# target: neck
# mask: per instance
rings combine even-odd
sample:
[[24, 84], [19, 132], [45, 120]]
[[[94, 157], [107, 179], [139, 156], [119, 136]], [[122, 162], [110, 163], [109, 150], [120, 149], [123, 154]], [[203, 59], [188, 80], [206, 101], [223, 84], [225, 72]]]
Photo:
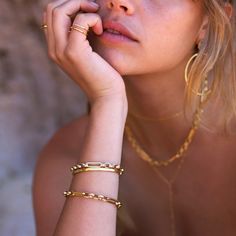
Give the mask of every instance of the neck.
[[188, 119], [184, 115], [184, 91], [185, 87], [184, 76], [184, 70], [186, 63], [185, 61], [184, 63], [175, 69], [167, 73], [151, 74], [143, 76], [124, 76], [124, 83], [125, 81], [129, 108], [129, 113], [152, 119], [158, 121], [152, 121], [145, 119], [138, 118], [135, 116], [128, 115], [127, 122], [131, 129], [136, 139], [146, 152], [154, 158], [157, 157], [160, 159], [167, 159], [177, 151], [181, 144], [182, 144], [190, 129], [192, 124], [192, 114], [189, 114]]

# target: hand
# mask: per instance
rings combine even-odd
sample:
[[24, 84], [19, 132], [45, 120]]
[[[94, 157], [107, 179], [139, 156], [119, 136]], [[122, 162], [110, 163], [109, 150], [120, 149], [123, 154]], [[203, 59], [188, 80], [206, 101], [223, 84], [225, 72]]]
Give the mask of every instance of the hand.
[[122, 78], [120, 74], [106, 61], [103, 58], [93, 51], [85, 34], [82, 33], [75, 30], [70, 30], [71, 25], [76, 24], [87, 28], [91, 27], [94, 33], [98, 35], [103, 33], [102, 21], [99, 15], [95, 13], [99, 7], [97, 4], [88, 0], [58, 0], [48, 4], [44, 13], [43, 21], [47, 26], [45, 31], [48, 47], [48, 53], [51, 59], [59, 65], [81, 88], [86, 94], [89, 100], [92, 104], [100, 99], [104, 100], [114, 98], [126, 98], [125, 91], [125, 86]]

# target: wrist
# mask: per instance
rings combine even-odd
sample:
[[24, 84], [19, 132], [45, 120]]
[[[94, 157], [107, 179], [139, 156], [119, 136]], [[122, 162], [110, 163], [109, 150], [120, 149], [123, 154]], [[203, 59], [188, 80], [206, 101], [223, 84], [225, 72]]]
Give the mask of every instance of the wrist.
[[115, 96], [97, 99], [96, 101], [91, 104], [91, 113], [95, 113], [99, 112], [102, 113], [106, 113], [107, 110], [109, 115], [113, 113], [113, 114], [118, 112], [126, 119], [127, 114], [128, 110], [128, 103], [126, 95], [124, 96], [122, 96], [118, 95], [120, 96]]
[[128, 113], [127, 104], [121, 100], [117, 101], [104, 102], [99, 102], [93, 105], [91, 109], [90, 116], [90, 120], [91, 124], [100, 126], [105, 127], [112, 130], [110, 133], [108, 130], [109, 135], [115, 135], [116, 131], [119, 130], [118, 135], [123, 135], [124, 128], [127, 117], [127, 111]]

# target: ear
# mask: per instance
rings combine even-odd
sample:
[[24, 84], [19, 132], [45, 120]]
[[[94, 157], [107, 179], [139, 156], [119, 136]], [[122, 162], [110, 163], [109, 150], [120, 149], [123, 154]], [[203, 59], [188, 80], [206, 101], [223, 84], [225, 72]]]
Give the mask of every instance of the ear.
[[208, 26], [209, 21], [209, 17], [206, 13], [203, 18], [202, 23], [199, 30], [197, 39], [196, 44], [198, 45], [204, 38], [206, 34]]
[[229, 19], [232, 18], [234, 10], [233, 11], [233, 7], [231, 3], [227, 2], [224, 4], [224, 8], [225, 12], [229, 18]]

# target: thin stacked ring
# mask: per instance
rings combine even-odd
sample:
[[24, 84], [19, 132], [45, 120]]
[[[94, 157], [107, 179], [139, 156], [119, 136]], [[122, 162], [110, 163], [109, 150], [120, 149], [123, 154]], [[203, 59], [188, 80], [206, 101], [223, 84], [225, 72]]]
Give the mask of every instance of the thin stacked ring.
[[47, 24], [42, 24], [40, 28], [43, 29], [44, 29], [48, 28]]
[[70, 28], [70, 31], [73, 30], [77, 31], [84, 34], [86, 36], [87, 36], [89, 29], [88, 29], [85, 27], [77, 24], [73, 24]]
[[[70, 28], [70, 32], [69, 30], [70, 33], [73, 29], [74, 30], [84, 34], [86, 36], [87, 36], [89, 29], [88, 29], [85, 27], [77, 24], [73, 24]], [[43, 30], [48, 28], [48, 25], [46, 24], [42, 24], [40, 28]]]

